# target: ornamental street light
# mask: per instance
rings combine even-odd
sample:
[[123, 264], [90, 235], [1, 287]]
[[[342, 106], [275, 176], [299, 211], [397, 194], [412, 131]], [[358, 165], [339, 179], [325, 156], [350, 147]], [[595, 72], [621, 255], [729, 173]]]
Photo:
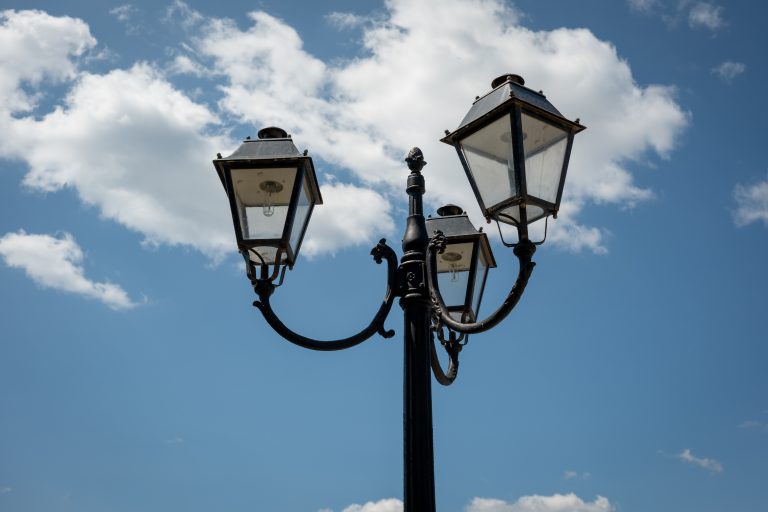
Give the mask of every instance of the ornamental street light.
[[[477, 99], [455, 132], [446, 131], [443, 141], [455, 147], [486, 220], [509, 224], [517, 229], [517, 243], [503, 245], [511, 247], [520, 264], [517, 278], [503, 303], [489, 316], [479, 321], [479, 309], [489, 269], [497, 267], [487, 236], [473, 226], [461, 208], [451, 204], [438, 209], [437, 216], [424, 219], [422, 198], [426, 186], [421, 172], [426, 163], [420, 149], [414, 147], [405, 159], [411, 172], [407, 180], [409, 208], [400, 261], [383, 238], [370, 252], [377, 263], [387, 260], [387, 281], [383, 302], [367, 327], [348, 338], [322, 341], [301, 335], [285, 326], [271, 307], [270, 297], [283, 282], [286, 269], [294, 266], [314, 206], [322, 201], [311, 157], [301, 154], [283, 129], [272, 127], [260, 130], [257, 141], [248, 139], [230, 156], [212, 161], [228, 195], [238, 248], [246, 263], [247, 274], [259, 299], [254, 303], [270, 326], [286, 340], [310, 350], [329, 351], [349, 348], [377, 334], [389, 339], [395, 334], [383, 326], [396, 297], [404, 313], [404, 512], [435, 512], [430, 368], [439, 384], [452, 385], [458, 373], [459, 354], [469, 334], [487, 331], [503, 320], [519, 301], [535, 264], [531, 261], [537, 244], [528, 238], [528, 224], [558, 213], [574, 135], [586, 127], [565, 119], [543, 95], [525, 87], [522, 77], [505, 74], [492, 82], [492, 91]], [[437, 357], [436, 337], [449, 355], [448, 369], [444, 371]]]

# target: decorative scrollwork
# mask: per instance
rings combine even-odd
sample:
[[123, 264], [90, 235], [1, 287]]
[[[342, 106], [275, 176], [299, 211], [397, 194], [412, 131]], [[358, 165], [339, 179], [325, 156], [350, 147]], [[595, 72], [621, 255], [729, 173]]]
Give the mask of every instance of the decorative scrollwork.
[[376, 262], [380, 264], [385, 258], [387, 262], [387, 288], [383, 302], [370, 324], [364, 329], [355, 335], [341, 339], [326, 341], [321, 341], [309, 338], [296, 333], [283, 324], [271, 307], [270, 298], [275, 288], [273, 280], [267, 279], [259, 279], [253, 284], [259, 299], [252, 304], [260, 310], [268, 324], [285, 339], [304, 348], [320, 351], [335, 351], [352, 347], [368, 339], [375, 334], [379, 334], [385, 338], [391, 338], [395, 334], [393, 330], [386, 330], [384, 324], [395, 298], [397, 259], [395, 252], [386, 245], [386, 241], [383, 239], [372, 249], [371, 254]]
[[439, 334], [441, 343], [445, 349], [449, 356], [449, 365], [447, 371], [443, 371], [436, 351], [435, 336], [431, 336], [430, 350], [431, 352], [431, 365], [434, 376], [438, 383], [445, 386], [451, 385], [455, 380], [458, 374], [459, 364], [459, 354], [463, 347], [459, 338], [457, 338], [454, 332], [450, 332], [450, 339], [444, 342], [442, 333]]
[[459, 322], [452, 318], [449, 314], [439, 290], [438, 285], [436, 256], [439, 248], [439, 243], [429, 243], [427, 261], [427, 275], [430, 292], [433, 300], [437, 305], [441, 323], [451, 330], [456, 332], [469, 334], [487, 331], [503, 320], [519, 302], [535, 265], [531, 260], [536, 248], [533, 242], [524, 237], [514, 247], [513, 251], [519, 262], [519, 269], [518, 276], [509, 293], [500, 307], [486, 318], [478, 322], [468, 323]]

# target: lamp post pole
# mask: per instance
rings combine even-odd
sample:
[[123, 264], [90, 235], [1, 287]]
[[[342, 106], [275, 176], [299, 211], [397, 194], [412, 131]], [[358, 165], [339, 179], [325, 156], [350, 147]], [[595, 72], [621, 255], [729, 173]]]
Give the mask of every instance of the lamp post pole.
[[435, 512], [433, 446], [431, 390], [430, 331], [430, 298], [426, 281], [425, 259], [429, 240], [423, 212], [422, 197], [425, 190], [424, 179], [420, 171], [426, 163], [420, 150], [414, 147], [406, 160], [411, 173], [408, 178], [409, 212], [406, 229], [402, 244], [403, 253], [399, 270], [402, 289], [400, 304], [404, 312], [404, 427], [404, 512]]

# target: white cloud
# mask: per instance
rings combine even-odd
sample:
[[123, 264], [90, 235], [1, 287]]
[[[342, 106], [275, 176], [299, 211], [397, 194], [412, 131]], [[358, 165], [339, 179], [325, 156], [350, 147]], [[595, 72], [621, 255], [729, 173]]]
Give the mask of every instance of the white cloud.
[[370, 19], [353, 13], [345, 12], [331, 12], [325, 16], [325, 19], [333, 26], [340, 29], [346, 29], [359, 27], [370, 21]]
[[698, 2], [689, 10], [688, 21], [691, 28], [706, 28], [715, 31], [725, 26], [725, 21], [722, 16], [723, 7], [707, 2]]
[[762, 221], [768, 228], [768, 178], [751, 185], [747, 185], [737, 184], [734, 190], [734, 197], [737, 203], [737, 208], [734, 214], [734, 218], [737, 225], [742, 226], [755, 222]]
[[[585, 502], [573, 493], [565, 495], [557, 494], [550, 496], [543, 496], [535, 495], [522, 497], [512, 504], [502, 500], [476, 497], [465, 508], [465, 512], [615, 512], [615, 508], [605, 497], [599, 496], [592, 502]], [[341, 512], [403, 512], [403, 503], [397, 499], [386, 499], [375, 502], [369, 502], [363, 505], [354, 504], [346, 508]], [[317, 512], [332, 512], [332, 509], [323, 509]]]
[[[0, 102], [0, 156], [25, 160], [30, 169], [23, 182], [30, 188], [49, 191], [71, 188], [100, 214], [142, 234], [148, 243], [191, 246], [215, 259], [234, 248], [225, 200], [209, 160], [235, 145], [226, 135], [218, 114], [234, 115], [246, 124], [283, 126], [316, 157], [350, 170], [359, 184], [332, 182], [323, 186], [325, 204], [315, 210], [303, 254], [312, 255], [372, 241], [391, 232], [393, 224], [389, 203], [404, 204], [407, 170], [401, 159], [412, 145], [422, 146], [429, 164], [425, 172], [429, 208], [449, 201], [464, 206], [478, 223], [479, 213], [453, 149], [436, 141], [445, 128], [455, 128], [476, 95], [488, 91], [490, 80], [502, 72], [521, 72], [532, 88], [543, 88], [568, 118], [580, 117], [589, 129], [576, 139], [560, 220], [551, 226], [550, 240], [569, 250], [605, 251], [605, 229], [579, 224], [578, 213], [593, 203], [632, 206], [653, 196], [651, 191], [637, 186], [626, 162], [643, 159], [651, 152], [666, 158], [689, 121], [670, 86], [636, 84], [629, 66], [613, 47], [584, 28], [534, 32], [518, 24], [521, 15], [498, 0], [389, 1], [381, 20], [364, 25], [362, 57], [329, 65], [308, 53], [295, 29], [262, 11], [249, 14], [251, 25], [244, 30], [228, 19], [207, 19], [179, 0], [168, 9], [167, 19], [190, 29], [191, 46], [181, 45], [186, 55], [176, 57], [168, 70], [222, 78], [220, 112], [196, 102], [172, 85], [163, 73], [146, 62], [98, 75], [77, 70], [77, 59], [95, 43], [82, 20], [52, 17], [37, 11], [5, 11], [0, 31], [0, 55], [0, 92], [8, 92]], [[9, 114], [32, 103], [19, 88], [20, 82], [37, 83], [44, 77], [71, 81], [72, 87], [62, 104], [47, 115], [21, 118]], [[60, 39], [69, 44], [45, 44]]]
[[0, 110], [11, 112], [24, 112], [34, 109], [37, 100], [21, 89], [21, 85], [37, 86], [44, 80], [59, 82], [73, 78], [76, 73], [76, 67], [70, 57], [82, 55], [96, 44], [96, 40], [91, 36], [88, 26], [81, 20], [68, 17], [53, 17], [41, 11], [22, 11], [6, 10], [0, 12]]
[[0, 494], [5, 494], [10, 492], [13, 490], [12, 487], [6, 486], [0, 486]]
[[606, 497], [599, 496], [592, 502], [586, 502], [572, 493], [567, 495], [557, 494], [550, 496], [543, 496], [535, 495], [522, 497], [512, 504], [502, 500], [483, 498], [474, 498], [470, 504], [466, 507], [465, 512], [612, 512], [616, 510]]
[[198, 62], [185, 55], [177, 55], [169, 66], [168, 71], [172, 74], [188, 74], [201, 77], [211, 76], [211, 73]]
[[186, 28], [191, 28], [204, 21], [204, 17], [200, 13], [189, 7], [190, 6], [181, 0], [174, 0], [173, 2], [166, 10], [164, 21], [171, 23], [177, 22], [182, 26]]
[[386, 198], [373, 190], [342, 183], [329, 183], [320, 186], [324, 204], [315, 208], [302, 249], [303, 255], [312, 256], [322, 253], [334, 253], [347, 246], [363, 244], [375, 238], [391, 234], [395, 228], [390, 213], [390, 204]]
[[124, 4], [110, 10], [109, 13], [114, 16], [120, 21], [125, 23], [130, 21], [132, 14], [138, 10], [130, 4]]
[[[281, 125], [325, 160], [351, 170], [361, 180], [399, 198], [406, 172], [401, 159], [412, 145], [421, 146], [430, 165], [425, 169], [429, 204], [434, 207], [447, 201], [463, 205], [477, 222], [481, 218], [453, 150], [437, 141], [444, 128], [455, 128], [476, 95], [488, 91], [490, 80], [505, 70], [521, 72], [533, 88], [543, 88], [568, 118], [580, 117], [589, 129], [576, 138], [565, 199], [581, 206], [601, 201], [629, 207], [652, 196], [651, 191], [637, 186], [625, 163], [642, 158], [650, 151], [665, 157], [672, 151], [689, 118], [676, 102], [674, 88], [660, 85], [638, 86], [627, 63], [618, 56], [615, 48], [584, 29], [562, 29], [534, 32], [516, 24], [520, 16], [500, 2], [490, 0], [410, 2], [395, 0], [387, 4], [386, 18], [363, 28], [365, 56], [330, 67], [304, 50], [298, 34], [285, 23], [260, 11], [249, 14], [254, 25], [242, 31], [232, 21], [214, 20], [197, 42], [198, 51], [212, 60], [211, 67], [227, 79], [221, 106], [227, 111], [254, 125]], [[583, 243], [569, 244], [573, 248], [603, 249], [599, 228], [584, 227], [575, 233], [588, 235]], [[563, 242], [570, 236], [554, 234], [561, 226], [553, 227], [553, 239]]]
[[84, 258], [83, 252], [70, 234], [64, 233], [60, 239], [49, 235], [35, 234], [28, 234], [21, 230], [15, 233], [8, 233], [0, 239], [0, 255], [9, 267], [23, 269], [29, 278], [44, 287], [71, 293], [98, 300], [115, 310], [131, 309], [137, 305], [120, 286], [109, 282], [94, 282], [85, 277], [82, 262]]
[[732, 61], [724, 61], [712, 69], [712, 72], [728, 83], [736, 77], [746, 71], [746, 65], [743, 63]]
[[677, 455], [678, 458], [688, 463], [714, 473], [723, 473], [723, 468], [721, 463], [714, 459], [704, 458], [700, 458], [693, 455], [689, 449], [685, 449], [684, 451]]
[[402, 512], [403, 508], [403, 504], [400, 500], [393, 498], [385, 499], [375, 502], [368, 502], [362, 505], [354, 504], [344, 508], [342, 512]]
[[146, 242], [152, 244], [189, 245], [213, 257], [233, 248], [225, 195], [210, 163], [217, 151], [232, 144], [221, 136], [206, 135], [207, 126], [217, 123], [217, 117], [205, 107], [195, 103], [171, 86], [157, 71], [147, 64], [136, 64], [130, 69], [112, 71], [104, 75], [82, 74], [66, 99], [66, 104], [38, 120], [31, 118], [11, 119], [5, 138], [8, 143], [7, 155], [25, 159], [30, 169], [23, 181], [26, 186], [37, 190], [53, 191], [68, 187], [75, 189], [83, 202], [96, 207], [100, 214], [144, 235]]

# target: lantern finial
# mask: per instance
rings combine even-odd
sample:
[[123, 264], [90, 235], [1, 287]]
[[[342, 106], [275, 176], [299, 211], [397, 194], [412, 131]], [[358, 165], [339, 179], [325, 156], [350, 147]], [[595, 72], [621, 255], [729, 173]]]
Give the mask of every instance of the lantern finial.
[[493, 80], [491, 85], [493, 90], [504, 83], [508, 81], [524, 86], [525, 82], [522, 76], [515, 74], [505, 74], [498, 77]]
[[288, 138], [287, 132], [281, 128], [272, 126], [270, 127], [266, 127], [259, 130], [258, 135], [258, 139], [269, 139]]

